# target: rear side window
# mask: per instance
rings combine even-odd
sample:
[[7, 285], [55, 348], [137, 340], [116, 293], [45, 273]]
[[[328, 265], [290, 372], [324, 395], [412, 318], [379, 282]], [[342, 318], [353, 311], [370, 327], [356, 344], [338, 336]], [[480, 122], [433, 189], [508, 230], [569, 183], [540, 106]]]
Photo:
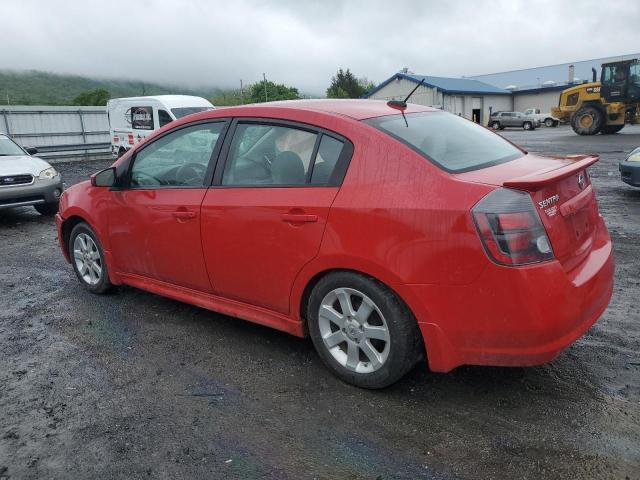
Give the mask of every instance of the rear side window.
[[344, 146], [343, 142], [324, 134], [321, 139], [311, 177], [311, 183], [316, 185], [329, 183], [331, 177], [336, 167]]
[[454, 173], [474, 170], [509, 161], [523, 156], [523, 152], [499, 136], [473, 122], [445, 112], [425, 112], [405, 115], [393, 115], [374, 118], [364, 121], [397, 139], [445, 170]]

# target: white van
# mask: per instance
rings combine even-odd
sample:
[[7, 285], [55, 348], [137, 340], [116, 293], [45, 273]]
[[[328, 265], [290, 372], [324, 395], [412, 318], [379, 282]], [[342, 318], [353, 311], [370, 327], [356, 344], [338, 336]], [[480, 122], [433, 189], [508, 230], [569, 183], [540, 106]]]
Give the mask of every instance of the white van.
[[107, 111], [110, 129], [112, 156], [117, 157], [122, 155], [129, 149], [141, 141], [149, 134], [174, 120], [193, 113], [214, 109], [213, 105], [205, 99], [197, 96], [177, 95], [159, 95], [110, 99], [107, 104]]

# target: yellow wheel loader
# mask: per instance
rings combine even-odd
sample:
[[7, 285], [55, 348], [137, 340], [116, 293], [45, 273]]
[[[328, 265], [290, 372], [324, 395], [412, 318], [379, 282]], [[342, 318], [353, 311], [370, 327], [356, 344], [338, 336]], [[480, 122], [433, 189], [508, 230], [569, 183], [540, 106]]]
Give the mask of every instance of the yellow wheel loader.
[[552, 115], [562, 121], [570, 123], [574, 131], [580, 135], [611, 134], [616, 133], [622, 129], [626, 123], [640, 123], [640, 59], [635, 59], [602, 64], [601, 81], [597, 83], [595, 69], [593, 69], [593, 81], [577, 85], [564, 90], [560, 95], [559, 106], [552, 109]]

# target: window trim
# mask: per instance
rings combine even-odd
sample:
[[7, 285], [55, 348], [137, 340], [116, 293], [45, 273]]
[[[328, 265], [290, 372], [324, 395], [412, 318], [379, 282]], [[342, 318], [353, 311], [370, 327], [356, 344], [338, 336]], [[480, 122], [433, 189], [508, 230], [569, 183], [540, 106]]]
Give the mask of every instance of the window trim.
[[[230, 119], [225, 118], [219, 119], [209, 119], [181, 125], [165, 132], [152, 140], [135, 151], [129, 161], [119, 189], [141, 191], [145, 190], [176, 189], [206, 189], [210, 186], [216, 166], [220, 157], [220, 153], [230, 126]], [[184, 129], [200, 125], [211, 124], [217, 124], [222, 122], [223, 126], [215, 147], [212, 152], [203, 181], [202, 185], [192, 186], [176, 186], [166, 185], [143, 187], [132, 187], [131, 182], [132, 170], [139, 153], [143, 151], [157, 141], [166, 136]]]
[[[308, 188], [341, 187], [354, 151], [353, 143], [347, 138], [337, 133], [318, 126], [297, 121], [273, 118], [251, 117], [234, 117], [231, 122], [218, 159], [211, 184], [211, 188]], [[236, 133], [238, 124], [250, 124], [289, 127], [313, 133], [317, 135], [304, 184], [268, 184], [226, 185], [222, 184], [223, 173], [229, 159], [230, 148]], [[343, 148], [328, 182], [315, 184], [310, 183], [312, 174], [321, 140], [324, 135], [331, 137], [343, 143]]]

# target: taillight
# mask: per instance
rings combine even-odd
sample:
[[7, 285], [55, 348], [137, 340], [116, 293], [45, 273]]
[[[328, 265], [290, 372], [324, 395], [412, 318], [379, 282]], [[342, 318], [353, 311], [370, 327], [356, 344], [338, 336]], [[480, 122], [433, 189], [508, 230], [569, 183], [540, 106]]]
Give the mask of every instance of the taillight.
[[536, 211], [530, 195], [523, 191], [505, 188], [499, 188], [489, 194], [473, 207], [472, 213], [480, 238], [487, 253], [492, 260], [499, 264], [513, 266], [544, 262], [554, 258], [553, 251], [545, 230]]

